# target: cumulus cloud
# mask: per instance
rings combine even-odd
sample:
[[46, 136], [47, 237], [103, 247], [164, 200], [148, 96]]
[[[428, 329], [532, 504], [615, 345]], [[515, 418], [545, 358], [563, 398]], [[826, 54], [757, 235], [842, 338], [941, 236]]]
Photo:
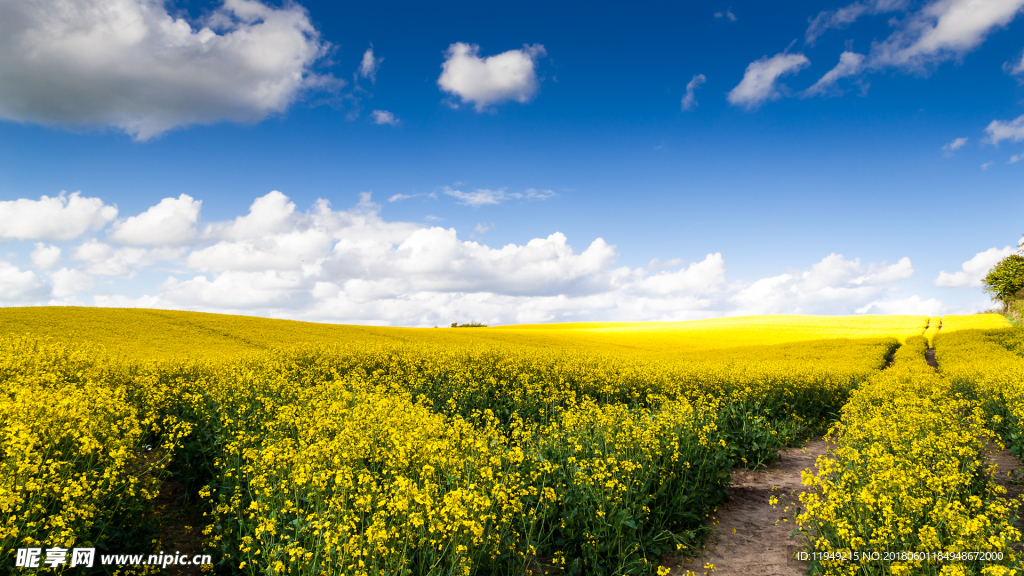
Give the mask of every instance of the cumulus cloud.
[[910, 277], [914, 270], [908, 257], [892, 265], [863, 265], [859, 259], [849, 260], [838, 254], [831, 254], [805, 271], [788, 273], [758, 280], [748, 285], [739, 286], [731, 301], [738, 306], [738, 311], [745, 314], [792, 313], [825, 314], [846, 310], [854, 312], [875, 301], [886, 301], [882, 296], [888, 292], [887, 287], [900, 280]]
[[686, 86], [686, 92], [682, 99], [681, 104], [683, 110], [687, 111], [699, 105], [695, 97], [695, 90], [706, 82], [706, 77], [702, 74], [696, 74]]
[[318, 257], [330, 250], [331, 236], [323, 230], [310, 228], [305, 230], [276, 234], [270, 234], [258, 240], [223, 241], [211, 246], [194, 251], [187, 256], [186, 264], [192, 268], [202, 270], [243, 270], [247, 271], [276, 270], [300, 270], [305, 266], [314, 265]]
[[744, 107], [750, 110], [758, 107], [768, 100], [776, 99], [781, 96], [778, 86], [778, 79], [782, 76], [794, 73], [809, 65], [810, 61], [802, 54], [794, 54], [780, 53], [770, 58], [766, 56], [749, 64], [740, 83], [728, 93], [728, 100], [731, 104]]
[[384, 59], [383, 57], [375, 57], [374, 54], [372, 45], [363, 54], [358, 72], [359, 76], [370, 79], [374, 84], [376, 79], [376, 74], [380, 66]]
[[1011, 121], [1007, 121], [994, 120], [986, 127], [985, 132], [988, 134], [987, 141], [993, 144], [997, 144], [1003, 140], [1010, 140], [1014, 142], [1018, 142], [1024, 139], [1024, 114]]
[[985, 170], [986, 170], [991, 167], [994, 163], [995, 162], [990, 161], [984, 163], [980, 165], [980, 169]]
[[490, 105], [510, 101], [525, 103], [532, 99], [539, 89], [536, 67], [536, 61], [547, 53], [541, 44], [526, 45], [521, 49], [508, 51], [481, 59], [478, 45], [458, 42], [448, 48], [442, 67], [443, 71], [437, 82], [442, 90], [460, 98], [464, 104], [473, 103], [477, 111], [483, 111]]
[[35, 272], [28, 270], [22, 271], [16, 266], [0, 260], [0, 304], [17, 303], [45, 296], [49, 291], [49, 287]]
[[374, 110], [372, 113], [372, 118], [374, 123], [380, 125], [386, 125], [397, 126], [399, 122], [398, 118], [395, 117], [393, 113], [385, 110]]
[[149, 249], [134, 247], [126, 247], [116, 248], [93, 238], [74, 248], [71, 253], [71, 259], [85, 263], [81, 270], [86, 273], [100, 276], [133, 278], [138, 269], [162, 261], [174, 260], [183, 254], [186, 249], [182, 247], [164, 246]]
[[227, 0], [196, 24], [170, 14], [163, 1], [137, 0], [43, 0], [32, 2], [0, 2], [0, 117], [16, 121], [58, 125], [115, 127], [141, 141], [178, 127], [222, 121], [253, 122], [285, 110], [306, 88], [336, 85], [337, 81], [311, 72], [311, 67], [329, 48], [320, 38], [303, 7], [291, 2], [278, 9], [255, 0]]
[[121, 244], [136, 246], [155, 245], [172, 245], [185, 244], [194, 240], [202, 202], [182, 193], [177, 199], [167, 198], [141, 214], [113, 223], [110, 239]]
[[842, 29], [854, 22], [862, 16], [878, 14], [901, 10], [905, 10], [907, 6], [907, 0], [876, 0], [867, 2], [859, 1], [838, 9], [823, 11], [809, 21], [809, 25], [805, 35], [806, 43], [811, 44], [829, 29]]
[[1002, 249], [992, 248], [978, 253], [969, 260], [963, 263], [960, 271], [950, 273], [941, 270], [933, 284], [939, 287], [967, 287], [978, 288], [982, 286], [982, 281], [990, 269], [1001, 260], [1015, 251], [1008, 246]]
[[288, 307], [299, 305], [307, 299], [307, 295], [297, 290], [301, 285], [302, 274], [274, 271], [252, 272], [227, 271], [210, 280], [205, 276], [197, 276], [191, 279], [180, 281], [173, 277], [169, 279], [160, 286], [162, 290], [161, 300], [179, 305], [199, 307], [203, 309], [224, 309], [236, 311], [256, 308], [277, 307]]
[[858, 313], [891, 314], [904, 315], [924, 315], [931, 316], [940, 314], [943, 310], [944, 306], [941, 300], [931, 298], [926, 300], [917, 295], [908, 298], [888, 301], [876, 301], [858, 310]]
[[951, 142], [945, 145], [944, 145], [942, 149], [951, 152], [955, 151], [963, 147], [967, 143], [968, 139], [967, 137], [961, 137], [955, 139]]
[[117, 216], [117, 207], [106, 205], [100, 198], [83, 198], [79, 191], [68, 195], [62, 191], [57, 197], [42, 196], [40, 200], [20, 199], [9, 201], [0, 201], [0, 239], [39, 240], [72, 240], [88, 232], [99, 230]]
[[74, 269], [63, 268], [52, 273], [50, 276], [52, 283], [52, 296], [56, 298], [65, 298], [69, 296], [74, 296], [82, 294], [92, 290], [95, 286], [92, 276], [85, 272]]
[[204, 236], [208, 238], [233, 240], [256, 239], [270, 235], [291, 230], [296, 216], [295, 212], [296, 206], [287, 196], [278, 191], [273, 191], [257, 199], [251, 204], [247, 215], [237, 217], [232, 222], [224, 222], [208, 225], [204, 231]]
[[41, 270], [49, 270], [59, 263], [62, 251], [59, 247], [52, 245], [47, 245], [43, 243], [36, 243], [35, 248], [30, 255], [30, 257], [34, 267]]
[[[750, 282], [729, 279], [724, 255], [715, 252], [689, 261], [673, 258], [637, 268], [619, 265], [617, 248], [599, 237], [577, 248], [559, 231], [521, 243], [492, 246], [459, 237], [456, 229], [384, 220], [369, 193], [362, 193], [356, 206], [338, 211], [321, 199], [303, 212], [282, 192], [273, 191], [254, 200], [244, 215], [218, 222], [198, 223], [199, 201], [191, 198], [166, 199], [138, 217], [148, 214], [146, 243], [162, 237], [166, 244], [124, 245], [91, 238], [67, 250], [66, 260], [76, 263], [46, 274], [50, 285], [38, 273], [0, 262], [0, 300], [4, 302], [76, 302], [89, 299], [97, 306], [134, 306], [252, 314], [319, 321], [426, 326], [476, 318], [490, 324], [525, 322], [604, 320], [679, 320], [741, 314], [786, 313], [841, 314], [934, 308], [935, 301], [914, 300], [912, 294], [899, 293], [898, 286], [915, 273], [909, 258], [874, 265], [832, 253], [809, 267]], [[118, 294], [111, 277], [134, 278], [148, 265], [147, 279], [163, 271], [163, 281], [141, 286], [145, 296]], [[33, 253], [33, 264], [38, 270], [56, 268], [61, 257], [60, 247], [38, 242]], [[531, 189], [516, 194], [500, 190], [499, 200], [548, 197], [551, 191]], [[494, 226], [481, 223], [475, 231], [481, 235]], [[124, 220], [119, 231], [131, 232]]]
[[1010, 164], [1014, 164], [1018, 162], [1023, 159], [1024, 159], [1024, 153], [1020, 154], [1017, 154], [1013, 155], [1012, 154], [1008, 162]]
[[[863, 274], [850, 281], [852, 285], [877, 285], [891, 283], [910, 278], [914, 271], [911, 260], [907, 257], [903, 257], [893, 265], [869, 265]], [[857, 267], [860, 267], [859, 260], [855, 260]]]
[[638, 292], [649, 295], [663, 295], [684, 293], [694, 295], [703, 295], [709, 292], [726, 286], [725, 272], [727, 267], [721, 253], [707, 254], [703, 261], [695, 262], [674, 272], [664, 271], [654, 275], [639, 279], [635, 287]]

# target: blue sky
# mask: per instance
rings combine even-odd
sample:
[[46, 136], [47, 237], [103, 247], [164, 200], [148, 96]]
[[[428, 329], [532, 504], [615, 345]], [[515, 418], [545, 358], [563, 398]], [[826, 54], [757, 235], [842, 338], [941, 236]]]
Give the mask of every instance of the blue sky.
[[495, 8], [474, 3], [264, 4], [248, 0], [168, 2], [67, 0], [61, 21], [48, 2], [0, 6], [0, 305], [63, 304], [178, 308], [341, 322], [423, 326], [476, 319], [492, 323], [582, 320], [668, 320], [751, 313], [957, 313], [990, 306], [977, 281], [986, 269], [1014, 249], [1023, 230], [1024, 80], [1022, 0], [867, 1], [854, 3], [520, 4]]

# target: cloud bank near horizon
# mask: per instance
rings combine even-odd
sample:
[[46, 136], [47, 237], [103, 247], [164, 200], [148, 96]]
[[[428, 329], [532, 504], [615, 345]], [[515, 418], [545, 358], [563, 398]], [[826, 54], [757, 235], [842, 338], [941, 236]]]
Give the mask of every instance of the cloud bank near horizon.
[[[25, 261], [0, 261], [0, 305], [81, 305], [164, 308], [362, 324], [429, 326], [474, 319], [493, 324], [601, 320], [681, 320], [748, 314], [935, 314], [945, 311], [942, 301], [905, 292], [899, 285], [916, 272], [908, 256], [891, 263], [865, 263], [833, 253], [808, 267], [748, 282], [728, 279], [726, 261], [719, 252], [694, 261], [671, 260], [662, 265], [635, 268], [617, 265], [617, 249], [599, 237], [577, 251], [562, 232], [498, 248], [459, 238], [456, 229], [385, 220], [368, 192], [350, 209], [336, 210], [323, 198], [303, 212], [282, 192], [274, 191], [253, 200], [247, 213], [225, 221], [203, 222], [201, 201], [186, 195], [164, 199], [140, 214], [118, 218], [117, 207], [78, 194], [0, 202], [0, 224], [18, 220], [17, 233], [2, 237], [33, 247]], [[963, 272], [939, 274], [937, 286], [975, 286], [978, 269], [1004, 250], [992, 249], [963, 264]], [[51, 224], [55, 218], [77, 223], [76, 237]]]

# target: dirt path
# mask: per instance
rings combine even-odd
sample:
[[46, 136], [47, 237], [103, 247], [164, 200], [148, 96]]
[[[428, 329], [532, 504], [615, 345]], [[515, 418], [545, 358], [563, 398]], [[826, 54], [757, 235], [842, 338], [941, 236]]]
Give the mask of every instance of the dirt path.
[[[792, 518], [798, 496], [804, 489], [801, 480], [801, 471], [808, 468], [815, 469], [816, 458], [825, 453], [827, 445], [822, 439], [813, 439], [803, 448], [793, 448], [782, 451], [780, 460], [773, 465], [758, 471], [734, 469], [730, 491], [730, 501], [718, 509], [716, 533], [710, 537], [703, 555], [673, 570], [672, 575], [683, 575], [689, 570], [697, 574], [711, 574], [711, 570], [704, 567], [708, 563], [714, 565], [715, 575], [802, 576], [807, 572], [806, 563], [790, 560], [799, 543], [791, 537], [794, 528]], [[773, 495], [779, 499], [778, 507], [772, 507], [768, 501]]]
[[[191, 557], [195, 555], [209, 553], [204, 549], [201, 529], [204, 522], [196, 507], [183, 506], [179, 501], [184, 492], [185, 487], [179, 482], [169, 480], [164, 482], [154, 504], [160, 519], [159, 533], [162, 546], [161, 552], [173, 554], [178, 552]], [[199, 567], [178, 565], [165, 567], [161, 573], [167, 576], [197, 576], [202, 573]]]
[[[1024, 475], [1022, 475], [1021, 463], [1011, 454], [1010, 450], [999, 450], [995, 444], [990, 444], [989, 448], [991, 451], [990, 462], [999, 465], [993, 477], [996, 483], [1006, 488], [1005, 498], [1014, 498], [1024, 494]], [[1017, 509], [1018, 518], [1015, 524], [1017, 529], [1024, 531], [1024, 505]], [[1019, 551], [1024, 547], [1024, 543], [1016, 547]]]

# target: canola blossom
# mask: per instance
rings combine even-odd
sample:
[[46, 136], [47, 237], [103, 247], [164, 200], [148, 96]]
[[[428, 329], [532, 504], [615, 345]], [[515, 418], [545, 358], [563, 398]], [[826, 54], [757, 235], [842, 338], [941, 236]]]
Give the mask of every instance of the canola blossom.
[[[0, 560], [10, 566], [14, 549], [29, 546], [94, 546], [99, 550], [157, 553], [161, 548], [155, 498], [168, 479], [184, 485], [188, 505], [204, 514], [203, 546], [220, 574], [381, 575], [666, 574], [663, 560], [696, 554], [711, 529], [709, 518], [726, 499], [734, 467], [756, 468], [777, 459], [778, 450], [833, 427], [835, 446], [809, 483], [800, 521], [808, 551], [831, 552], [858, 549], [1002, 552], [1002, 561], [814, 563], [823, 574], [1008, 574], [1018, 567], [1011, 501], [1005, 500], [984, 458], [990, 442], [1006, 442], [1020, 455], [1024, 442], [1023, 337], [989, 317], [766, 317], [682, 323], [588, 324], [470, 329], [396, 329], [332, 326], [169, 311], [94, 310], [0, 309], [8, 335], [0, 337]], [[924, 362], [924, 349], [934, 343], [941, 370], [938, 374]]]

